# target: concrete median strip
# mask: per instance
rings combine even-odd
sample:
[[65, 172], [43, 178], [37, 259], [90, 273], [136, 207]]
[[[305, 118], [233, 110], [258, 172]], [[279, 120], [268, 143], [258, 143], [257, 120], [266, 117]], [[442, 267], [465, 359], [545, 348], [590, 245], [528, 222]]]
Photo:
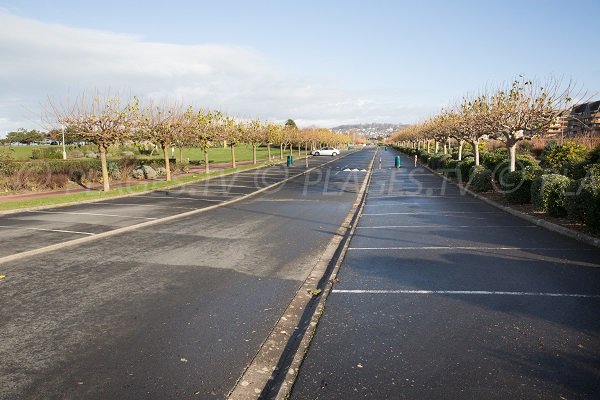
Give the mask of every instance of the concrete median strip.
[[[96, 234], [82, 233], [88, 236], [80, 238], [14, 254], [0, 258], [0, 264], [6, 263], [56, 250], [79, 245], [120, 234], [151, 226], [205, 212], [221, 207], [233, 204], [248, 198], [267, 191], [277, 186], [304, 175], [312, 171], [355, 153], [354, 151], [306, 170], [275, 183], [257, 190], [249, 194], [225, 201], [221, 201], [217, 204], [194, 210], [185, 212], [120, 228]], [[155, 199], [169, 199], [169, 197], [155, 196], [146, 196]], [[29, 210], [20, 210], [24, 212]]]
[[256, 399], [287, 399], [290, 393], [322, 312], [328, 295], [331, 291], [333, 281], [341, 264], [363, 207], [377, 152], [374, 152], [366, 177], [361, 186], [354, 203], [342, 224], [338, 229], [319, 260], [313, 268], [263, 344], [230, 393], [228, 398], [237, 400]]

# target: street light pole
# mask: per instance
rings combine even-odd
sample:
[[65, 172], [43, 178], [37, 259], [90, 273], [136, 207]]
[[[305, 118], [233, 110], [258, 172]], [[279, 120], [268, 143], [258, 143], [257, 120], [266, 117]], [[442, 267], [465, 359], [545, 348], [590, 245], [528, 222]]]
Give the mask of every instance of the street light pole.
[[65, 132], [64, 125], [61, 125], [62, 139], [62, 156], [63, 160], [66, 160], [67, 158], [66, 150], [65, 145]]

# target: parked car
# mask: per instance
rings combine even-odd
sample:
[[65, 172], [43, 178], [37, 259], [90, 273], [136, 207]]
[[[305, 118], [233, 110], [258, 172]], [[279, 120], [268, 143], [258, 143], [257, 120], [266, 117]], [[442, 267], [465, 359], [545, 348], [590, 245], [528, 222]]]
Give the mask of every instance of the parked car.
[[339, 150], [333, 147], [325, 147], [320, 149], [314, 150], [310, 153], [315, 156], [323, 155], [327, 156], [336, 156], [340, 154]]

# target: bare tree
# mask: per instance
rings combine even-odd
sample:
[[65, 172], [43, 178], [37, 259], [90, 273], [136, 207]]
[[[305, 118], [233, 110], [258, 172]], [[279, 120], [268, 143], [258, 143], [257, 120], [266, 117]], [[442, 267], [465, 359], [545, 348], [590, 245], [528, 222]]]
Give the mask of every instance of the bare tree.
[[74, 103], [67, 107], [59, 107], [49, 99], [50, 112], [59, 123], [65, 126], [67, 132], [71, 132], [79, 138], [97, 145], [100, 156], [103, 185], [103, 189], [106, 193], [110, 190], [109, 177], [107, 163], [107, 151], [110, 146], [130, 138], [137, 123], [136, 112], [140, 103], [136, 99], [125, 105], [117, 95], [112, 96], [109, 92], [103, 93], [97, 91], [89, 95], [85, 93], [78, 97]]
[[505, 143], [509, 153], [509, 167], [511, 172], [516, 170], [516, 147], [518, 142], [528, 138], [540, 131], [546, 130], [571, 100], [569, 96], [571, 84], [565, 89], [561, 89], [560, 82], [552, 79], [548, 80], [546, 85], [541, 85], [532, 81], [521, 78], [516, 80], [508, 87], [502, 88], [490, 98], [490, 117], [496, 120], [498, 130], [494, 136]]

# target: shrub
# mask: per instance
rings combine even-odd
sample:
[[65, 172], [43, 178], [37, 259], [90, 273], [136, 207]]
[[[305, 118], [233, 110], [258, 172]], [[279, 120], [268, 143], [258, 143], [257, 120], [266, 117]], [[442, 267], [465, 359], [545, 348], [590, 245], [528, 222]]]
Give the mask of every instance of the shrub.
[[543, 175], [533, 180], [531, 187], [531, 197], [534, 208], [547, 212], [549, 215], [557, 217], [563, 216], [567, 214], [565, 207], [565, 191], [570, 185], [572, 180], [565, 176], [557, 174], [551, 174], [549, 175]]
[[587, 228], [592, 232], [596, 233], [600, 232], [600, 175], [597, 175], [595, 171], [591, 171], [593, 172], [584, 178], [572, 182], [567, 188], [565, 192], [565, 207], [568, 215], [571, 219], [585, 223]]
[[43, 147], [41, 148], [35, 148], [32, 150], [32, 154], [31, 158], [34, 159], [62, 159], [62, 149], [55, 147]]
[[542, 156], [540, 163], [542, 167], [549, 168], [560, 173], [564, 171], [570, 163], [577, 163], [585, 160], [588, 153], [586, 148], [573, 142], [568, 142], [562, 145], [550, 145], [546, 147]]
[[521, 204], [531, 203], [531, 187], [533, 180], [537, 178], [541, 173], [541, 168], [529, 167], [522, 170], [518, 170], [513, 172], [509, 172], [501, 176], [499, 182], [502, 191], [505, 197], [510, 203]]
[[517, 146], [517, 153], [529, 155], [532, 154], [532, 153], [534, 146], [532, 142], [528, 140], [526, 141], [520, 141]]
[[458, 165], [458, 167], [460, 171], [460, 179], [464, 182], [465, 182], [469, 181], [471, 172], [473, 167], [475, 166], [475, 162], [474, 159], [467, 159], [463, 161], [461, 161]]
[[473, 190], [477, 192], [484, 192], [488, 191], [492, 189], [492, 172], [488, 169], [482, 166], [474, 166], [470, 174], [471, 175], [470, 184]]
[[429, 158], [428, 162], [428, 166], [433, 169], [438, 169], [443, 168], [445, 161], [451, 158], [451, 156], [447, 154], [446, 155], [442, 154], [437, 154], [439, 155], [433, 155]]
[[598, 145], [587, 154], [586, 160], [589, 164], [593, 164], [600, 163], [600, 145]]
[[459, 161], [457, 160], [447, 160], [444, 167], [446, 170], [448, 178], [449, 177], [457, 177], [458, 173], [457, 174]]

